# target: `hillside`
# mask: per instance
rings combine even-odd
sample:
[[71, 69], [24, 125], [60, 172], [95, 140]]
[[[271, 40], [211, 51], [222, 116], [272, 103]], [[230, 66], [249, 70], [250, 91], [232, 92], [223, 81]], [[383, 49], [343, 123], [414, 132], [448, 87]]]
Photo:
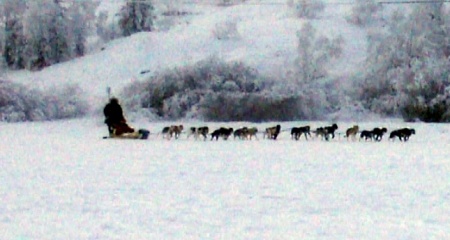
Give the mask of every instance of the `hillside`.
[[[264, 1], [247, 1], [246, 3], [225, 7], [213, 5], [186, 5], [182, 7], [193, 13], [186, 24], [181, 24], [166, 31], [160, 31], [136, 34], [126, 38], [115, 40], [105, 45], [103, 51], [95, 51], [83, 57], [74, 60], [49, 67], [37, 72], [24, 71], [7, 71], [3, 78], [44, 89], [57, 85], [72, 83], [79, 84], [88, 94], [92, 107], [97, 109], [100, 98], [103, 104], [106, 94], [105, 89], [110, 86], [114, 94], [118, 94], [124, 86], [132, 82], [143, 80], [154, 73], [169, 68], [190, 64], [213, 55], [232, 61], [241, 61], [257, 69], [261, 74], [281, 78], [288, 72], [296, 57], [297, 45], [296, 32], [301, 28], [305, 21], [295, 17], [289, 12], [284, 0], [272, 1]], [[355, 71], [365, 56], [366, 43], [365, 38], [366, 34], [363, 30], [347, 23], [345, 16], [351, 6], [345, 5], [327, 4], [324, 12], [318, 17], [311, 21], [318, 31], [320, 35], [335, 36], [341, 35], [345, 41], [345, 45], [342, 57], [329, 66], [332, 74], [344, 78]], [[227, 24], [236, 25], [237, 33], [229, 39], [217, 39], [217, 30]], [[100, 7], [114, 9], [114, 5], [105, 4]], [[148, 73], [141, 74], [142, 70]]]

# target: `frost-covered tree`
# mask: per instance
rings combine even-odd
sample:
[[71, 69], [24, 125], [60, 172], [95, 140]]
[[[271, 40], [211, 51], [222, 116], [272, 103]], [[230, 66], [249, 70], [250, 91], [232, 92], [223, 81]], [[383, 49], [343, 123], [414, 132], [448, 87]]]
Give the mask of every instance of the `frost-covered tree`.
[[[450, 51], [450, 20], [448, 16], [449, 12], [443, 3], [433, 3], [418, 7], [413, 11], [410, 21], [416, 24], [407, 23], [407, 29], [411, 29], [410, 46], [409, 52], [411, 57], [411, 61], [405, 71], [409, 71], [409, 78], [400, 79], [399, 89], [408, 97], [400, 100], [404, 118], [418, 118], [424, 121], [440, 122], [443, 121], [450, 121], [450, 96], [447, 89], [450, 87], [450, 65], [449, 61]], [[412, 112], [407, 112], [411, 107], [419, 108]]]
[[95, 25], [96, 18], [95, 14], [95, 10], [99, 4], [98, 2], [88, 1], [73, 1], [67, 10], [68, 20], [68, 30], [70, 38], [70, 48], [72, 55], [76, 57], [84, 55], [86, 51], [87, 37], [93, 32]]
[[301, 30], [297, 32], [298, 42], [297, 53], [297, 57], [294, 63], [294, 72], [293, 77], [290, 81], [291, 86], [289, 88], [293, 90], [295, 96], [302, 100], [299, 111], [304, 113], [310, 118], [319, 118], [333, 110], [334, 101], [333, 97], [336, 93], [329, 90], [334, 88], [329, 86], [334, 80], [328, 75], [328, 70], [332, 61], [340, 57], [342, 52], [343, 38], [339, 36], [333, 39], [323, 36], [319, 36], [311, 23], [306, 23]]
[[373, 23], [380, 20], [381, 18], [380, 14], [382, 10], [382, 5], [375, 0], [357, 0], [355, 4], [352, 8], [350, 15], [347, 17], [347, 21], [356, 25], [364, 27]]
[[24, 67], [23, 51], [25, 44], [25, 39], [23, 35], [23, 27], [20, 21], [14, 19], [10, 19], [3, 24], [5, 24], [4, 31], [3, 56], [7, 66], [13, 69], [19, 69]]
[[317, 32], [311, 24], [307, 22], [297, 34], [298, 40], [298, 45], [297, 50], [298, 56], [295, 63], [295, 67], [297, 71], [296, 77], [301, 84], [308, 84], [315, 80], [326, 77], [328, 74], [327, 70], [329, 67], [328, 63], [332, 60], [339, 57], [342, 53], [343, 37], [338, 37], [334, 39], [330, 39], [324, 36], [317, 36]]
[[4, 27], [3, 48], [3, 57], [8, 67], [16, 68], [41, 69], [52, 64], [59, 63], [84, 54], [86, 45], [86, 39], [93, 27], [94, 15], [97, 4], [90, 0], [68, 2], [59, 0], [42, 0], [38, 1], [22, 0], [1, 0], [1, 9], [4, 17], [0, 21]]
[[108, 42], [115, 39], [119, 37], [121, 37], [122, 33], [120, 31], [119, 26], [117, 21], [114, 21], [115, 18], [108, 15], [109, 14], [105, 11], [101, 11], [98, 15], [95, 22], [95, 26], [97, 35], [99, 36], [102, 41], [107, 42]]
[[31, 44], [31, 48], [29, 53], [33, 52], [42, 52], [44, 58], [47, 64], [53, 64], [68, 60], [70, 58], [71, 54], [69, 46], [68, 19], [66, 14], [67, 10], [59, 0], [43, 0], [38, 2], [30, 1], [28, 5], [27, 15], [25, 25], [25, 34], [28, 42], [39, 42], [39, 44]]
[[119, 25], [122, 32], [123, 36], [129, 36], [137, 32], [150, 31], [154, 30], [153, 29], [154, 7], [151, 0], [143, 0], [141, 1], [134, 1], [126, 2], [125, 6], [122, 7], [119, 14], [120, 16]]
[[67, 60], [70, 58], [71, 54], [69, 47], [69, 42], [67, 28], [67, 20], [65, 14], [65, 8], [62, 7], [58, 1], [47, 0], [43, 0], [38, 2], [30, 1], [27, 5], [28, 8], [24, 20], [24, 32], [27, 42], [24, 55], [27, 60], [26, 67], [30, 69], [40, 69], [47, 66]]
[[[414, 8], [411, 14], [406, 16], [398, 12], [394, 14], [389, 22], [389, 30], [385, 33], [371, 35], [369, 46], [369, 55], [366, 67], [367, 71], [363, 83], [361, 97], [366, 107], [374, 111], [387, 114], [403, 114], [404, 119], [411, 120], [416, 118], [426, 121], [450, 121], [449, 94], [448, 89], [450, 85], [449, 74], [450, 38], [448, 11], [442, 3], [430, 3], [418, 5]], [[440, 111], [434, 111], [435, 107]]]
[[48, 5], [49, 9], [51, 13], [48, 19], [43, 18], [45, 23], [46, 23], [48, 34], [47, 38], [48, 42], [48, 46], [50, 49], [48, 57], [50, 64], [59, 63], [70, 59], [71, 54], [69, 45], [70, 43], [68, 28], [69, 23], [66, 15], [67, 9], [62, 6], [60, 0], [54, 0], [53, 3]]
[[22, 68], [24, 67], [23, 50], [25, 46], [25, 38], [23, 32], [23, 25], [22, 20], [26, 7], [26, 0], [2, 0], [0, 3], [0, 7], [1, 13], [3, 17], [0, 21], [4, 22], [3, 23], [4, 29], [2, 36], [2, 41], [3, 57], [6, 65], [14, 69]]
[[287, 3], [288, 7], [292, 10], [296, 17], [302, 18], [306, 18], [310, 19], [315, 18], [321, 13], [324, 11], [325, 7], [325, 3], [321, 0], [288, 0]]

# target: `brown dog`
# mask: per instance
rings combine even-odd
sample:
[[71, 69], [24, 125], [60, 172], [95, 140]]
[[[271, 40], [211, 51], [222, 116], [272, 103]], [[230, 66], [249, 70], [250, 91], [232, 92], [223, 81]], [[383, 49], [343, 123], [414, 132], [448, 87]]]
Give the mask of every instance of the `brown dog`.
[[183, 130], [183, 125], [173, 125], [169, 127], [168, 134], [166, 134], [170, 137], [167, 139], [171, 139], [174, 135], [177, 140]]
[[268, 139], [271, 139], [276, 140], [281, 130], [281, 126], [279, 125], [277, 125], [273, 127], [266, 128], [266, 130], [264, 134], [264, 138], [265, 137], [267, 136]]
[[359, 130], [359, 126], [358, 125], [354, 125], [354, 126], [346, 130], [346, 135], [347, 141], [351, 136], [352, 140], [356, 140], [356, 136]]

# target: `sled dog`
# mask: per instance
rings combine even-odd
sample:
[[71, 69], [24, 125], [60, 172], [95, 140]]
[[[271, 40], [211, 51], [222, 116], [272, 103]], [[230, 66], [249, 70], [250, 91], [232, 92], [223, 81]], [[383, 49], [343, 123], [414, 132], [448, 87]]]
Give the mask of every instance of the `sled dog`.
[[351, 136], [352, 140], [355, 140], [356, 138], [356, 136], [359, 130], [359, 126], [358, 125], [354, 125], [353, 127], [347, 129], [346, 131], [346, 135], [345, 135], [347, 139], [348, 140]]
[[415, 134], [415, 130], [411, 128], [403, 128], [401, 129], [395, 130], [390, 133], [390, 135], [389, 139], [390, 139], [394, 140], [397, 136], [400, 141], [408, 141], [410, 136], [414, 134]]
[[264, 133], [264, 139], [266, 136], [269, 140], [270, 139], [276, 140], [281, 130], [281, 126], [279, 125], [275, 125], [277, 126], [266, 128], [266, 129]]
[[363, 130], [360, 135], [360, 140], [363, 139], [366, 141], [370, 139], [371, 140], [373, 139], [373, 135], [372, 131], [367, 130]]
[[172, 125], [170, 126], [164, 127], [161, 133], [163, 136], [163, 138], [165, 138], [169, 140], [174, 136], [175, 136], [175, 139], [178, 139], [183, 129], [183, 125]]
[[293, 127], [291, 130], [291, 139], [299, 140], [302, 134], [304, 135], [306, 140], [308, 140], [308, 134], [311, 138], [310, 127], [311, 126], [303, 126], [301, 127]]
[[209, 128], [206, 126], [202, 127], [192, 127], [190, 128], [189, 133], [187, 137], [188, 138], [192, 135], [194, 135], [194, 139], [198, 140], [197, 139], [202, 135], [205, 141], [209, 132]]
[[226, 128], [222, 127], [216, 130], [211, 133], [211, 140], [216, 139], [216, 142], [220, 136], [221, 137], [226, 141], [233, 132], [233, 128]]
[[377, 141], [381, 141], [383, 136], [387, 131], [387, 129], [383, 127], [384, 128], [374, 128], [372, 131], [372, 135], [374, 140]]
[[321, 136], [321, 138], [326, 140], [327, 142], [330, 138], [330, 135], [333, 140], [335, 136], [335, 132], [338, 128], [337, 124], [332, 124], [331, 126], [321, 127], [317, 128], [315, 132], [316, 136], [317, 137]]
[[236, 129], [233, 133], [234, 139], [236, 139], [237, 138], [242, 140], [247, 138], [248, 130], [248, 128], [246, 127], [241, 127], [243, 128]]

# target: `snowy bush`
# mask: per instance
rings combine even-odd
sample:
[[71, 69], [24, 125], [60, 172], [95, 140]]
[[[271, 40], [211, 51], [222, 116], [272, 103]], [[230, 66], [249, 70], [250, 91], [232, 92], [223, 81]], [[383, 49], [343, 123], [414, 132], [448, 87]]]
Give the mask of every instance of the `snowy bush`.
[[424, 85], [414, 89], [410, 89], [410, 91], [405, 100], [402, 104], [401, 109], [401, 113], [403, 117], [406, 121], [414, 121], [418, 120], [426, 122], [450, 122], [450, 96], [445, 90], [441, 84], [436, 81], [428, 81], [427, 85]]
[[263, 92], [251, 94], [239, 93], [235, 94], [223, 92], [218, 94], [214, 93], [208, 94], [201, 103], [202, 116], [207, 120], [214, 121], [251, 121], [255, 122], [264, 121], [273, 121], [278, 120], [285, 121], [303, 119], [310, 119], [308, 115], [299, 110], [307, 103], [302, 97], [297, 95], [287, 96], [280, 96], [270, 91], [266, 90]]
[[88, 102], [84, 100], [86, 96], [84, 94], [83, 90], [77, 85], [69, 85], [52, 89], [44, 94], [44, 105], [47, 109], [46, 114], [47, 119], [60, 119], [80, 117], [85, 115], [89, 111]]
[[240, 36], [237, 26], [237, 21], [235, 20], [227, 20], [224, 22], [220, 22], [216, 24], [214, 29], [213, 32], [214, 37], [218, 39], [219, 40], [223, 40], [238, 39]]
[[333, 111], [331, 94], [324, 89], [316, 89], [315, 85], [310, 89], [303, 89], [299, 91], [294, 91], [283, 81], [275, 81], [261, 76], [253, 69], [240, 62], [234, 62], [228, 63], [213, 57], [192, 65], [168, 70], [156, 74], [143, 82], [138, 82], [128, 86], [122, 93], [123, 102], [127, 109], [136, 112], [147, 112], [165, 119], [175, 120], [190, 117], [194, 117], [198, 119], [216, 121], [258, 121], [281, 120], [317, 119], [323, 119], [324, 115]]
[[59, 119], [79, 117], [84, 115], [89, 111], [87, 103], [84, 99], [81, 89], [77, 86], [68, 86], [52, 89], [47, 93], [32, 89], [29, 89], [24, 86], [4, 81], [0, 81], [0, 113], [2, 121], [14, 122], [25, 121], [38, 121]]
[[188, 115], [199, 115], [190, 111], [197, 111], [199, 104], [208, 93], [214, 92], [218, 94], [222, 92], [231, 93], [248, 93], [259, 92], [264, 86], [264, 80], [260, 78], [254, 69], [248, 67], [241, 63], [226, 63], [214, 57], [199, 62], [192, 66], [177, 68], [158, 73], [143, 83], [136, 83], [129, 86], [123, 91], [124, 99], [124, 103], [131, 109], [147, 108], [161, 117], [171, 119], [176, 119], [184, 117]]
[[287, 4], [290, 9], [292, 9], [296, 17], [303, 18], [311, 19], [316, 18], [319, 14], [323, 12], [325, 8], [325, 4], [323, 1], [319, 0], [288, 0]]

